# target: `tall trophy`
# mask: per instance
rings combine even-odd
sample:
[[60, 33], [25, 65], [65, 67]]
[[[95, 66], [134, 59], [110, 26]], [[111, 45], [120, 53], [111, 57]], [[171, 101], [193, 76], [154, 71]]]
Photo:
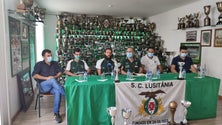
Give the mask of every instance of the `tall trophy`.
[[119, 70], [117, 69], [116, 70], [115, 82], [117, 83], [120, 82], [118, 75], [119, 74]]
[[179, 80], [183, 80], [184, 79], [183, 76], [182, 72], [183, 66], [185, 63], [183, 62], [178, 62], [179, 68], [180, 72], [179, 70], [179, 74], [178, 78]]
[[222, 23], [222, 1], [220, 2], [218, 2], [216, 3], [218, 11], [220, 12], [220, 16], [218, 17], [218, 21], [216, 25], [221, 25]]
[[211, 6], [209, 5], [205, 6], [204, 7], [204, 12], [206, 16], [204, 19], [204, 26], [210, 26], [211, 24], [211, 20], [208, 15], [209, 15]]
[[115, 121], [115, 117], [117, 112], [117, 108], [115, 107], [111, 107], [107, 108], [108, 115], [109, 114], [111, 117], [111, 121], [112, 125], [114, 125]]
[[132, 111], [131, 109], [127, 108], [123, 109], [122, 110], [122, 116], [124, 119], [124, 125], [128, 125], [128, 124], [127, 120], [130, 118]]
[[176, 113], [177, 103], [175, 101], [171, 101], [168, 106], [171, 114], [171, 120], [169, 121], [169, 125], [176, 125], [176, 122], [174, 121], [175, 111]]
[[184, 113], [183, 121], [181, 121], [181, 124], [183, 125], [187, 125], [188, 123], [186, 118], [187, 112], [187, 108], [190, 107], [191, 103], [192, 102], [188, 101], [182, 100], [181, 103], [184, 108], [185, 108]]

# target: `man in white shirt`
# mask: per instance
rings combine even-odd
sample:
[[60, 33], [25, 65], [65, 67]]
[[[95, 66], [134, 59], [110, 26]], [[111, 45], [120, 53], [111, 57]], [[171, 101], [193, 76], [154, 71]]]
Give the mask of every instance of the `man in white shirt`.
[[75, 48], [73, 53], [74, 57], [74, 59], [68, 61], [65, 73], [67, 74], [65, 75], [73, 76], [77, 76], [84, 73], [86, 71], [88, 73], [90, 73], [90, 69], [85, 61], [80, 59], [81, 52], [79, 48]]
[[112, 49], [110, 48], [106, 48], [104, 52], [104, 58], [101, 59], [97, 61], [96, 66], [97, 71], [98, 75], [101, 75], [102, 73], [109, 74], [114, 70], [117, 70], [118, 69], [118, 65], [116, 61], [117, 60], [112, 59]]
[[143, 67], [144, 71], [145, 72], [152, 71], [152, 73], [156, 73], [157, 69], [161, 72], [162, 72], [162, 67], [159, 60], [157, 56], [154, 55], [154, 49], [153, 47], [149, 47], [147, 50], [147, 55], [143, 56], [141, 59], [141, 63]]

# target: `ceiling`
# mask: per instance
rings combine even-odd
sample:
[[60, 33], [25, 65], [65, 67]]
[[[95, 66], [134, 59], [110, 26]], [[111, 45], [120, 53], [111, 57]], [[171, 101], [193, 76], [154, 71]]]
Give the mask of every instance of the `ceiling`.
[[193, 2], [200, 1], [198, 0], [35, 0], [35, 2], [40, 6], [38, 7], [46, 8], [48, 14], [59, 14], [63, 12], [73, 13], [80, 14], [101, 15], [124, 16], [145, 17], [153, 16], [154, 15], [171, 10], [172, 9], [177, 8], [184, 5], [189, 4]]

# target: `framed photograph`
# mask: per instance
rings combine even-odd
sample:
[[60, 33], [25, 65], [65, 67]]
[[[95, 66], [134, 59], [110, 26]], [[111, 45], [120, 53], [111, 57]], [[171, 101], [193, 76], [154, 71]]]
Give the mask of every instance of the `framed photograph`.
[[198, 42], [194, 43], [181, 43], [181, 46], [186, 46], [188, 49], [188, 54], [192, 59], [194, 64], [200, 64], [201, 60], [201, 47], [200, 43], [196, 43]]
[[197, 31], [187, 31], [186, 34], [186, 41], [191, 42], [193, 42], [197, 40]]
[[222, 47], [222, 28], [218, 28], [220, 29], [215, 29], [214, 43], [214, 47]]
[[212, 30], [210, 29], [206, 30], [201, 30], [201, 46], [210, 47], [211, 45], [212, 34]]
[[11, 72], [12, 76], [14, 76], [20, 72], [22, 71], [22, 65], [21, 48], [21, 44], [20, 27], [20, 21], [10, 16], [9, 17], [9, 31], [10, 47], [11, 63]]
[[31, 104], [31, 103], [34, 98], [34, 93], [33, 89], [31, 76], [30, 71], [30, 69], [28, 68], [19, 73], [17, 75], [18, 88], [19, 88], [20, 101], [22, 108], [23, 111], [27, 111], [27, 110]]

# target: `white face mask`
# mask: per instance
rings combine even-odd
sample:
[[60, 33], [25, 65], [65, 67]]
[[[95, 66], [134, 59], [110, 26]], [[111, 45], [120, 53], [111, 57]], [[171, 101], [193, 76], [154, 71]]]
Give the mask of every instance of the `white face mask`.
[[129, 58], [130, 58], [134, 55], [130, 52], [127, 52], [126, 54], [128, 59]]
[[154, 53], [152, 53], [148, 52], [147, 56], [151, 58], [153, 57]]
[[49, 62], [49, 64], [52, 60], [52, 57], [50, 56], [51, 57], [47, 57], [47, 62]]
[[187, 53], [181, 53], [180, 56], [181, 58], [185, 58], [187, 55]]

